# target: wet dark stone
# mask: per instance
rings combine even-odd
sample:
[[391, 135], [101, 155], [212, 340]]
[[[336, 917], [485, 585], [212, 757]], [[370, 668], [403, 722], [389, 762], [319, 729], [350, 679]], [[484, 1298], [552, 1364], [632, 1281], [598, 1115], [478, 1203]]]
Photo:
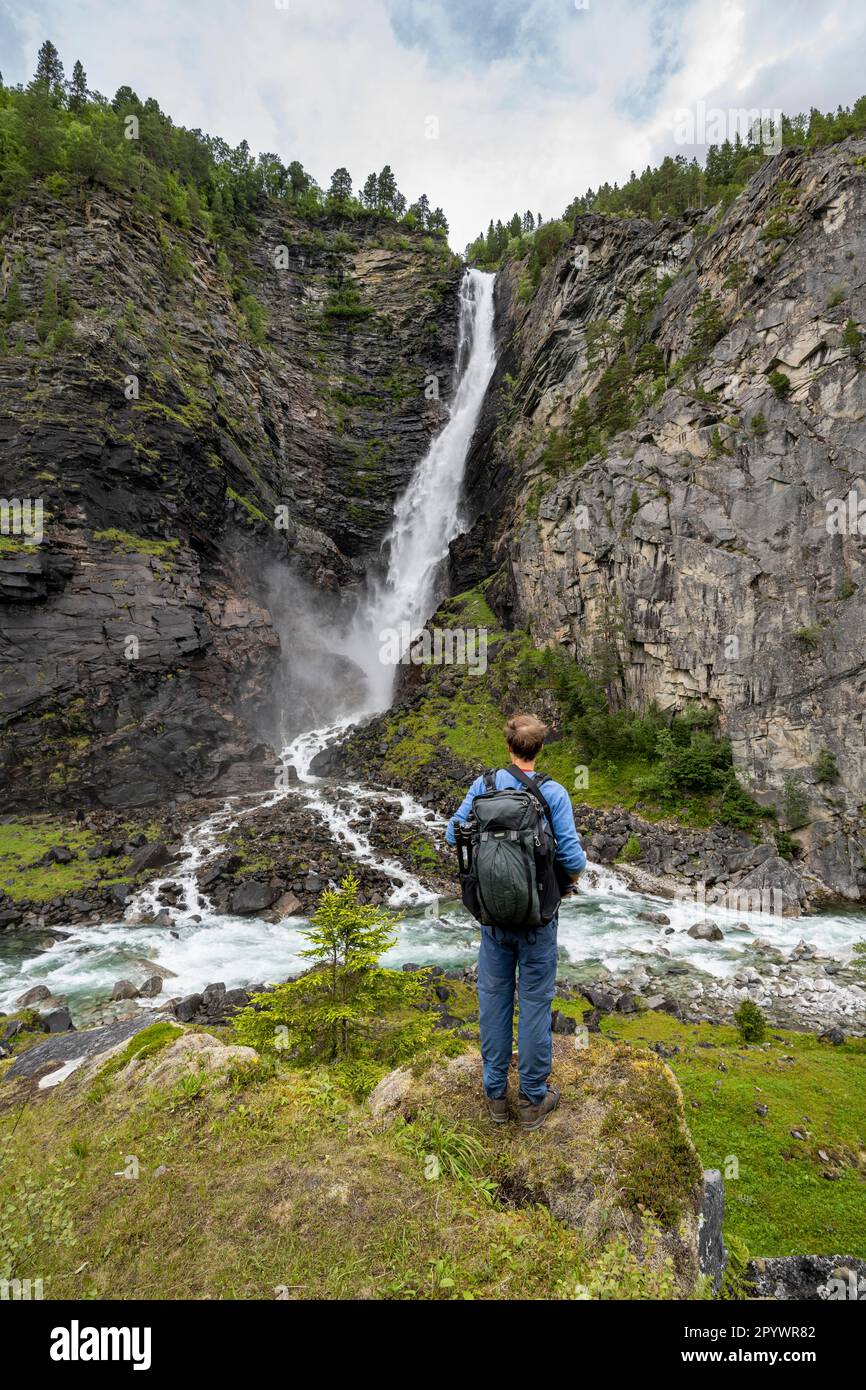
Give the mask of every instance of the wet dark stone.
[[95, 1029], [68, 1032], [51, 1037], [27, 1050], [15, 1059], [7, 1075], [24, 1077], [37, 1075], [48, 1062], [62, 1063], [81, 1057], [94, 1056], [131, 1037], [161, 1016], [154, 1012], [143, 1011], [133, 1018], [121, 1020]]

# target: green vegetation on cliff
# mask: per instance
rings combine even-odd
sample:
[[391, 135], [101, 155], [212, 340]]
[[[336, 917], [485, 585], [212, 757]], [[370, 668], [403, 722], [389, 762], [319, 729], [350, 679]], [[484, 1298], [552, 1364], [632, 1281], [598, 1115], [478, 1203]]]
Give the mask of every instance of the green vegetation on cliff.
[[670, 817], [689, 825], [702, 826], [717, 820], [755, 833], [770, 812], [756, 804], [741, 786], [734, 771], [729, 742], [719, 736], [714, 711], [696, 705], [670, 716], [653, 707], [640, 711], [620, 707], [610, 693], [616, 682], [620, 636], [615, 618], [594, 635], [592, 663], [584, 669], [563, 648], [536, 649], [529, 632], [503, 630], [481, 589], [458, 595], [442, 605], [431, 622], [431, 628], [487, 631], [486, 671], [465, 666], [429, 664], [411, 668], [418, 677], [411, 696], [349, 741], [350, 756], [370, 743], [381, 749], [369, 771], [378, 779], [423, 791], [435, 790], [444, 804], [457, 805], [469, 780], [487, 767], [501, 766], [506, 757], [502, 732], [506, 715], [521, 707], [537, 709], [553, 728], [537, 765], [571, 791], [574, 802], [601, 807], [615, 804], [638, 811], [649, 821]]
[[[0, 213], [12, 207], [36, 179], [54, 196], [95, 185], [131, 193], [143, 207], [184, 228], [200, 226], [235, 255], [242, 251], [262, 198], [286, 204], [297, 215], [315, 220], [331, 212], [350, 219], [370, 216], [402, 223], [406, 228], [445, 238], [449, 227], [441, 208], [431, 209], [425, 193], [409, 209], [389, 166], [369, 177], [360, 196], [353, 196], [351, 177], [343, 167], [335, 171], [328, 190], [323, 190], [296, 159], [285, 165], [277, 154], [266, 152], [254, 157], [245, 139], [234, 149], [221, 139], [175, 125], [153, 98], [142, 100], [129, 86], [121, 86], [111, 100], [88, 88], [83, 66], [77, 61], [72, 78], [67, 81], [61, 57], [50, 40], [41, 46], [35, 76], [26, 87], [7, 88], [0, 83]], [[177, 279], [187, 273], [179, 263], [167, 269]]]
[[[605, 183], [574, 198], [562, 215], [568, 229], [578, 215], [593, 213], [630, 218], [641, 217], [656, 219], [669, 215], [678, 216], [690, 208], [711, 207], [732, 202], [773, 151], [771, 144], [778, 132], [758, 129], [750, 132], [745, 140], [738, 134], [718, 145], [710, 144], [704, 165], [683, 155], [666, 156], [657, 167], [648, 166], [639, 176], [633, 172], [623, 185]], [[815, 108], [790, 118], [782, 114], [780, 140], [782, 147], [795, 146], [810, 149], [838, 142], [866, 130], [866, 95], [850, 106], [823, 114]], [[468, 261], [490, 269], [498, 268], [506, 256], [522, 260], [531, 250], [544, 224], [529, 211], [522, 217], [516, 212], [507, 223], [490, 221], [488, 229], [465, 248]]]

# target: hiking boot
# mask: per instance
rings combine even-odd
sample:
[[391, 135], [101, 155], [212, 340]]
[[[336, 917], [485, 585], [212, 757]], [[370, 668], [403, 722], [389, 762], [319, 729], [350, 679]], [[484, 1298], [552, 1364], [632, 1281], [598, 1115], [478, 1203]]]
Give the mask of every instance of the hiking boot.
[[492, 1121], [497, 1124], [502, 1124], [507, 1122], [509, 1118], [509, 1111], [507, 1097], [503, 1097], [494, 1099], [487, 1097], [486, 1102], [489, 1114]]
[[525, 1131], [532, 1131], [541, 1127], [547, 1117], [558, 1105], [560, 1098], [560, 1091], [555, 1088], [549, 1088], [545, 1097], [539, 1103], [534, 1103], [525, 1095], [521, 1091], [518, 1101], [518, 1113], [520, 1128]]

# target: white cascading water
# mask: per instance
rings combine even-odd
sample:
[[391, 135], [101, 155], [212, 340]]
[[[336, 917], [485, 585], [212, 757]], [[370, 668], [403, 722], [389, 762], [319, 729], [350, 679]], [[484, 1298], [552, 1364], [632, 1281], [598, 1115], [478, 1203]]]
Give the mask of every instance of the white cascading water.
[[[444, 428], [438, 433], [396, 505], [393, 523], [385, 542], [389, 556], [385, 576], [372, 579], [357, 618], [356, 641], [349, 653], [367, 676], [369, 696], [364, 713], [382, 709], [390, 703], [395, 667], [383, 658], [387, 633], [409, 634], [411, 640], [431, 614], [436, 604], [442, 569], [450, 545], [461, 529], [460, 503], [466, 459], [495, 363], [493, 275], [472, 268], [465, 273], [459, 289], [458, 342], [455, 363], [456, 387]], [[404, 638], [399, 649], [402, 655], [410, 643]]]

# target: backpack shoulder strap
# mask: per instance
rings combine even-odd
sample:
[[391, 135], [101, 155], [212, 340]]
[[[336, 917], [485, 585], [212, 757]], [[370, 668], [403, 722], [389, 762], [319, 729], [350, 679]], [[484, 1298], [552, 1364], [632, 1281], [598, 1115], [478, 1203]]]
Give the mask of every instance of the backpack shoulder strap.
[[[513, 776], [534, 795], [541, 804], [545, 813], [552, 833], [555, 837], [551, 807], [540, 789], [535, 779], [527, 775], [523, 770], [512, 764], [506, 771]], [[546, 773], [538, 775], [545, 780], [550, 780]]]
[[484, 772], [483, 777], [487, 794], [496, 790], [496, 771], [491, 769]]

